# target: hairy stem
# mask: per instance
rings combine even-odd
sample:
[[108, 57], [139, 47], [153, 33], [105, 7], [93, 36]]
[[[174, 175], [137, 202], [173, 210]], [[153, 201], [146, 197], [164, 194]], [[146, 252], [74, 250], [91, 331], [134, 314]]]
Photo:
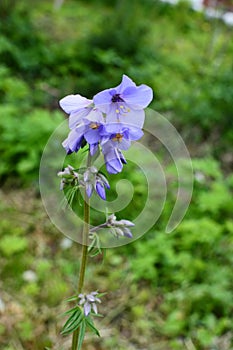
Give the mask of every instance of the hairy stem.
[[[89, 227], [90, 221], [90, 200], [85, 191], [84, 202], [84, 222], [82, 238], [82, 254], [80, 270], [77, 290], [77, 294], [81, 293], [83, 288], [85, 276], [86, 264], [87, 264], [88, 248]], [[77, 329], [77, 330], [73, 332], [72, 345], [71, 350], [77, 350], [78, 341], [79, 333], [79, 329]], [[87, 166], [87, 167], [91, 166], [91, 158], [90, 153], [88, 153]]]
[[109, 224], [105, 223], [104, 223], [102, 224], [101, 224], [92, 228], [91, 230], [90, 228], [90, 232], [95, 232], [101, 229], [102, 228], [109, 228], [110, 227]]

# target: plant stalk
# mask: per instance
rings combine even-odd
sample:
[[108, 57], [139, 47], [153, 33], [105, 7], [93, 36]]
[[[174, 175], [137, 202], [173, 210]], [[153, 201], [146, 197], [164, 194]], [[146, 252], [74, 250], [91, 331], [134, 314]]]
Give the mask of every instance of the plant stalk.
[[[89, 228], [90, 222], [90, 200], [85, 191], [84, 198], [84, 223], [82, 237], [82, 254], [80, 270], [77, 290], [77, 294], [80, 294], [82, 291], [84, 283], [86, 266], [87, 265], [88, 249]], [[72, 343], [72, 345], [71, 350], [77, 350], [79, 333], [79, 327], [77, 330], [73, 332]], [[90, 152], [88, 152], [87, 167], [91, 167], [91, 157]]]

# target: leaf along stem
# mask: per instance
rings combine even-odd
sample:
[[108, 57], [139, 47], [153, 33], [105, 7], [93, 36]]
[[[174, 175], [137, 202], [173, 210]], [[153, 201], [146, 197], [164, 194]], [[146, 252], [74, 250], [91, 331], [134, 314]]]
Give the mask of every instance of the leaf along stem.
[[[77, 290], [77, 294], [81, 293], [83, 288], [84, 283], [86, 266], [87, 262], [88, 250], [89, 228], [90, 222], [90, 200], [85, 191], [84, 200], [84, 222], [82, 240], [82, 254], [80, 270]], [[72, 345], [71, 350], [77, 350], [79, 336], [80, 328], [79, 328], [73, 332], [72, 343]], [[87, 163], [87, 167], [91, 167], [91, 156], [89, 151], [88, 153]]]

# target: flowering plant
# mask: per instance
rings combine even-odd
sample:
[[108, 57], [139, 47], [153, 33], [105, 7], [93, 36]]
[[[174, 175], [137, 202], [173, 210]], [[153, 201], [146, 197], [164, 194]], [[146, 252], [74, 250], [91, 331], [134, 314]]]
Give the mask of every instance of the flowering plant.
[[[100, 298], [103, 294], [97, 292], [83, 293], [84, 278], [88, 254], [100, 254], [98, 231], [102, 228], [108, 228], [117, 237], [123, 236], [133, 238], [131, 228], [135, 225], [127, 219], [117, 220], [114, 213], [107, 216], [106, 222], [90, 229], [90, 198], [94, 191], [102, 200], [106, 200], [106, 190], [111, 189], [108, 180], [93, 164], [96, 158], [103, 153], [106, 169], [109, 174], [116, 174], [122, 171], [123, 165], [127, 163], [122, 151], [129, 149], [131, 142], [140, 139], [143, 134], [142, 130], [145, 117], [144, 110], [152, 100], [153, 94], [151, 88], [143, 84], [138, 86], [124, 74], [121, 82], [117, 87], [108, 89], [98, 93], [91, 100], [79, 95], [69, 95], [60, 100], [60, 106], [69, 116], [69, 134], [62, 144], [68, 155], [85, 147], [87, 148], [87, 162], [86, 167], [77, 169], [70, 165], [58, 174], [61, 179], [60, 189], [70, 188], [72, 193], [83, 188], [85, 193], [84, 198], [84, 222], [82, 244], [82, 255], [77, 292], [75, 296], [68, 300], [76, 302], [76, 306], [64, 314], [70, 315], [62, 330], [62, 335], [73, 333], [72, 344], [72, 350], [81, 349], [87, 326], [98, 335], [100, 334], [93, 324], [92, 316], [98, 315], [97, 304], [101, 302]], [[71, 194], [70, 199], [71, 203], [73, 198]]]

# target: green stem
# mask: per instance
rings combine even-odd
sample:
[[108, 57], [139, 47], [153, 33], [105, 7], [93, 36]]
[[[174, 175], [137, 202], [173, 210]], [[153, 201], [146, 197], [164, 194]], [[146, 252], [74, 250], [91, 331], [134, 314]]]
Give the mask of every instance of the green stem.
[[[82, 254], [80, 270], [77, 290], [77, 294], [80, 294], [82, 291], [84, 283], [86, 266], [87, 263], [88, 249], [89, 225], [90, 223], [90, 200], [85, 191], [84, 200], [84, 222], [82, 238]], [[72, 346], [71, 350], [77, 350], [79, 333], [79, 327], [77, 330], [73, 332], [72, 342]], [[91, 166], [91, 160], [90, 151], [88, 154], [87, 164], [87, 168]]]

